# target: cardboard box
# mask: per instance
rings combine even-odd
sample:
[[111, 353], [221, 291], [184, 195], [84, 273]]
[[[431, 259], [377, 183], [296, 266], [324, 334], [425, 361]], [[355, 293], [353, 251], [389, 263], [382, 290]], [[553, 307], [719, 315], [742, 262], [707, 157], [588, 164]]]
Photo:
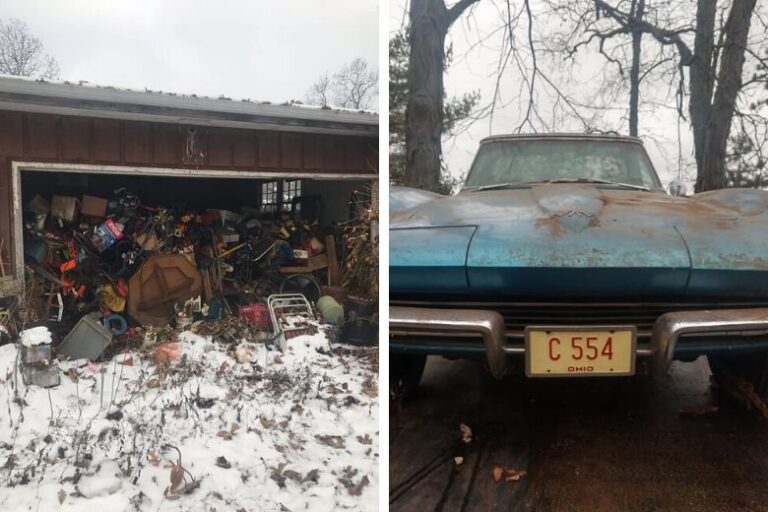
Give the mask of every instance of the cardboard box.
[[51, 206], [48, 201], [38, 194], [34, 196], [27, 206], [28, 210], [29, 210], [36, 214], [41, 215], [45, 215], [49, 213]]
[[102, 218], [106, 216], [108, 200], [103, 198], [85, 195], [83, 195], [82, 199], [81, 214]]
[[51, 214], [53, 217], [60, 218], [69, 222], [74, 222], [77, 215], [77, 200], [75, 197], [63, 196], [58, 196], [54, 195], [52, 199], [51, 206]]

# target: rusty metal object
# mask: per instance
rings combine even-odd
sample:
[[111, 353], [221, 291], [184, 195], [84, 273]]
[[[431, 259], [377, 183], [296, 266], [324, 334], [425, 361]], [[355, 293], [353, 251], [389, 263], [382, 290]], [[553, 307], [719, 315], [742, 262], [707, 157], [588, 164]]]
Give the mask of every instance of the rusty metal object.
[[174, 304], [178, 302], [182, 303], [189, 299], [200, 295], [202, 286], [202, 278], [197, 268], [183, 255], [155, 255], [148, 259], [129, 281], [127, 311], [131, 318], [140, 324], [160, 326], [167, 325], [174, 315]]
[[507, 367], [506, 354], [504, 350], [505, 330], [504, 321], [501, 315], [494, 311], [441, 309], [401, 307], [393, 307], [389, 309], [390, 317], [389, 321], [390, 329], [390, 334], [401, 335], [427, 336], [439, 332], [457, 334], [472, 334], [482, 336], [491, 373], [496, 378], [500, 379], [507, 374]]
[[664, 314], [657, 319], [653, 327], [652, 341], [654, 356], [654, 364], [658, 370], [665, 370], [672, 360], [674, 356], [675, 347], [680, 337], [687, 334], [712, 334], [716, 333], [731, 336], [756, 333], [768, 331], [768, 308], [706, 310], [677, 312]]

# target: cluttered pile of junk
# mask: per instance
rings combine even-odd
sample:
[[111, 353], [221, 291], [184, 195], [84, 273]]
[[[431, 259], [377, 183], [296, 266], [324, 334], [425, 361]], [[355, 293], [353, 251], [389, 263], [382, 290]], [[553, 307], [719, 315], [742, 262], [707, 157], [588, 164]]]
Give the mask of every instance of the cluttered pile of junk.
[[264, 221], [255, 209], [243, 208], [241, 212], [216, 209], [201, 211], [145, 204], [137, 194], [121, 188], [108, 198], [35, 195], [24, 207], [25, 292], [17, 301], [17, 327], [44, 326], [53, 334], [53, 352], [60, 358], [96, 360], [145, 345], [149, 337], [159, 343], [188, 328], [199, 328], [201, 332], [215, 333], [235, 344], [245, 327], [260, 340], [284, 349], [289, 338], [315, 332], [318, 321], [327, 324], [336, 341], [361, 345], [377, 343], [375, 303], [365, 298], [351, 300], [338, 264], [337, 254], [345, 255], [350, 229], [342, 225], [321, 226], [316, 220], [303, 220], [289, 213]]

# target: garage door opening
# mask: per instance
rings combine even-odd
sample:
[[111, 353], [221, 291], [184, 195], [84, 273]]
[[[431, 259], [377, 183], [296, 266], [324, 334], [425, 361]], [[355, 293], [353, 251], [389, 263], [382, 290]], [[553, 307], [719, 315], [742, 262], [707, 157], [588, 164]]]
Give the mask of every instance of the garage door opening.
[[265, 312], [261, 306], [270, 294], [296, 292], [315, 302], [321, 294], [321, 288], [338, 282], [338, 261], [343, 259], [342, 228], [370, 198], [370, 181], [362, 179], [331, 179], [269, 173], [247, 173], [208, 171], [99, 168], [80, 169], [63, 167], [55, 169], [17, 168], [15, 226], [17, 245], [17, 273], [24, 276], [24, 266], [31, 270], [25, 283], [29, 321], [53, 320], [62, 324], [62, 332], [70, 332], [73, 323], [90, 314], [115, 315], [113, 326], [118, 331], [128, 326], [182, 324], [201, 317], [216, 318], [227, 314], [258, 315]]

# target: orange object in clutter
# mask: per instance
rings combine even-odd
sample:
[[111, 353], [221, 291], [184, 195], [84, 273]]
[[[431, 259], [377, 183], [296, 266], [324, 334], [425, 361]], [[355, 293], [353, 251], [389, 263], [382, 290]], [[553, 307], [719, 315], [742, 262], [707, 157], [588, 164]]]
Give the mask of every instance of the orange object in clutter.
[[157, 364], [174, 362], [180, 358], [181, 352], [180, 343], [163, 343], [156, 346], [153, 356], [154, 362]]

